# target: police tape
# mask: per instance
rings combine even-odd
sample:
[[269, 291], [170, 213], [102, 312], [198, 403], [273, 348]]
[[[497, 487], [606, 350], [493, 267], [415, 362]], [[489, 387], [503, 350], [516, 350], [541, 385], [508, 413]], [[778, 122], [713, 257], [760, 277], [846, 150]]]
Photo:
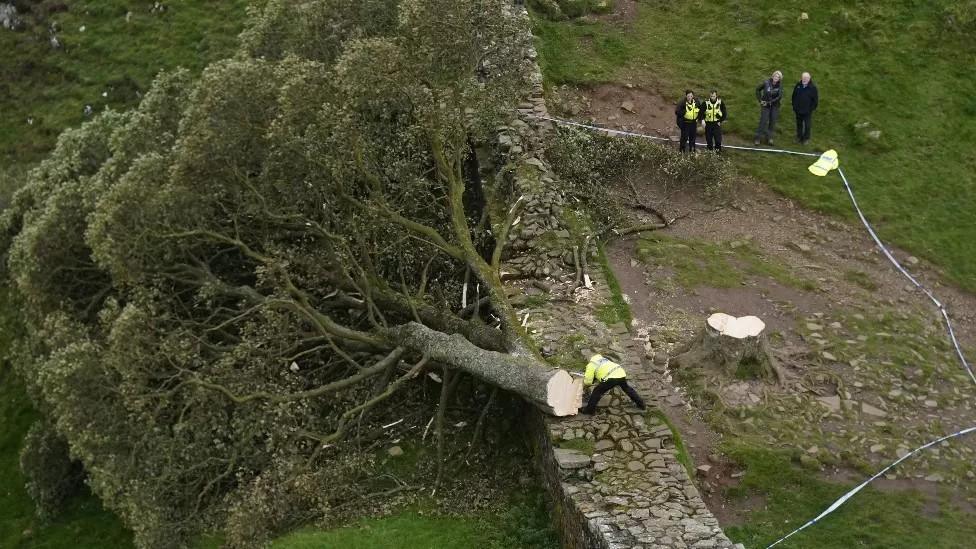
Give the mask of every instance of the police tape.
[[[944, 321], [945, 326], [958, 358], [971, 379], [976, 385], [976, 376], [965, 357], [956, 336], [946, 307], [935, 295], [904, 268], [880, 239], [868, 221], [856, 200], [853, 190], [843, 171], [835, 165], [856, 213], [876, 245], [899, 272], [928, 297], [939, 310]], [[776, 546], [801, 531], [815, 524], [838, 508], [869, 484], [904, 461], [934, 445], [950, 439], [976, 432], [976, 426], [974, 426], [934, 440], [907, 453], [853, 489], [844, 494], [817, 516], [773, 543], [768, 545], [766, 549]], [[558, 124], [605, 132], [612, 135], [621, 135], [659, 141], [671, 142], [670, 138], [649, 135], [586, 124], [545, 116], [540, 116], [536, 118], [550, 121]], [[819, 154], [769, 148], [723, 145], [723, 149], [741, 150], [812, 157], [819, 157]]]
[[895, 267], [902, 274], [917, 288], [921, 290], [935, 305], [939, 310], [944, 321], [951, 342], [959, 359], [972, 381], [976, 384], [976, 376], [965, 357], [956, 336], [945, 306], [935, 295], [904, 268], [890, 252], [877, 235], [859, 207], [851, 186], [848, 181], [842, 169], [838, 168], [838, 172], [854, 207], [862, 223], [878, 247]]
[[953, 438], [976, 432], [976, 426], [968, 428], [932, 441], [909, 452], [842, 496], [836, 500], [820, 514], [781, 538], [765, 548], [769, 549], [783, 542], [794, 535], [807, 528], [815, 524], [838, 508], [870, 483], [878, 478], [902, 462], [922, 451], [934, 445]]

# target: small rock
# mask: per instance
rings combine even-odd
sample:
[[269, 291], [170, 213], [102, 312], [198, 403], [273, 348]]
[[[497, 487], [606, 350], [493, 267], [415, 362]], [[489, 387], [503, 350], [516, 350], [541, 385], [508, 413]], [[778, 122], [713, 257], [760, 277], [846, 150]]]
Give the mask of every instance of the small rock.
[[824, 359], [831, 361], [835, 361], [837, 360], [835, 356], [830, 353], [826, 351], [824, 351], [821, 353]]
[[869, 415], [877, 417], [885, 417], [887, 413], [882, 410], [866, 403], [862, 402], [861, 404], [862, 412]]
[[913, 266], [917, 265], [920, 261], [917, 257], [913, 256], [909, 256], [906, 261], [908, 264]]
[[816, 446], [812, 446], [805, 451], [809, 454], [814, 455], [815, 455], [819, 453], [819, 448]]
[[885, 446], [881, 444], [875, 444], [870, 447], [870, 452], [873, 453], [879, 453], [885, 449]]
[[600, 452], [608, 450], [614, 448], [615, 445], [613, 441], [605, 439], [597, 442], [594, 447], [594, 450]]
[[565, 469], [578, 469], [586, 467], [590, 465], [591, 461], [590, 457], [576, 450], [571, 449], [555, 448], [554, 455], [560, 468]]
[[924, 401], [924, 406], [928, 408], [936, 408], [939, 406], [938, 405], [937, 401], [930, 399], [928, 399]]
[[646, 465], [638, 461], [630, 461], [627, 465], [627, 469], [634, 472], [644, 470]]
[[816, 398], [820, 403], [826, 407], [832, 412], [836, 412], [840, 411], [841, 407], [840, 401], [840, 397], [835, 395], [836, 396], [820, 397]]
[[386, 451], [390, 457], [398, 457], [403, 455], [404, 453], [403, 449], [399, 446], [393, 446]]
[[632, 113], [636, 113], [634, 105], [632, 101], [627, 100], [621, 103], [620, 108], [627, 111]]
[[709, 465], [701, 465], [696, 468], [696, 472], [697, 472], [699, 476], [708, 476], [709, 473], [713, 466]]
[[823, 330], [823, 327], [821, 325], [814, 323], [808, 323], [810, 322], [806, 323], [806, 328], [812, 332], [818, 332]]
[[820, 462], [815, 458], [806, 454], [802, 454], [799, 460], [801, 465], [806, 468], [814, 470], [820, 470], [821, 466]]
[[809, 15], [805, 12], [801, 12], [799, 16], [799, 20], [801, 21], [805, 21], [809, 20]]
[[925, 477], [924, 480], [930, 482], [941, 482], [943, 479], [942, 475], [935, 473], [936, 474], [932, 474]]

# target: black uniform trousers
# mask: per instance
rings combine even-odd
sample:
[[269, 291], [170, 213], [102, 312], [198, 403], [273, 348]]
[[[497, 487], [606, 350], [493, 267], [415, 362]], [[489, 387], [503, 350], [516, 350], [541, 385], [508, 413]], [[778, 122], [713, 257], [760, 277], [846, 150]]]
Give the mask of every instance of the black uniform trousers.
[[809, 140], [811, 136], [812, 113], [801, 114], [801, 113], [796, 113], [796, 124], [797, 140], [804, 142]]
[[626, 378], [614, 378], [601, 382], [594, 387], [583, 411], [583, 413], [591, 414], [595, 413], [598, 404], [603, 395], [619, 385], [622, 389], [638, 408], [645, 409], [645, 403], [635, 390], [628, 384]]
[[705, 131], [706, 142], [708, 150], [716, 150], [721, 153], [722, 145], [722, 130], [719, 122], [706, 122]]
[[686, 149], [690, 152], [695, 150], [695, 141], [697, 137], [697, 121], [687, 121], [683, 120], [680, 124], [681, 134], [680, 149], [683, 153]]

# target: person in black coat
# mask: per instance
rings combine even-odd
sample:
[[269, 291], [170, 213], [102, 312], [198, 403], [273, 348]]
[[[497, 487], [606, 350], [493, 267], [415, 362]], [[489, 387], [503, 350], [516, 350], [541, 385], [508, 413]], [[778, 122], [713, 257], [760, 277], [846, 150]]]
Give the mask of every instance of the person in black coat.
[[817, 109], [819, 101], [819, 96], [817, 87], [812, 81], [810, 73], [803, 72], [800, 80], [794, 87], [792, 95], [792, 105], [796, 118], [797, 141], [804, 145], [810, 140], [811, 134], [812, 113]]
[[770, 78], [760, 83], [755, 90], [756, 98], [760, 105], [760, 119], [755, 138], [755, 144], [759, 145], [762, 139], [766, 139], [766, 144], [773, 145], [774, 132], [783, 93], [782, 88], [782, 75], [781, 71], [775, 71]]
[[687, 151], [692, 153], [695, 149], [695, 142], [697, 135], [697, 126], [699, 122], [703, 117], [703, 112], [702, 105], [695, 97], [694, 93], [690, 90], [686, 90], [685, 95], [685, 100], [678, 103], [675, 112], [676, 118], [676, 122], [681, 131], [680, 144], [679, 148], [682, 152]]
[[705, 126], [705, 133], [707, 146], [708, 150], [716, 150], [720, 155], [722, 147], [722, 131], [721, 126], [728, 116], [725, 104], [721, 97], [719, 97], [717, 90], [712, 90], [709, 98], [704, 101], [702, 105], [703, 111], [702, 116]]

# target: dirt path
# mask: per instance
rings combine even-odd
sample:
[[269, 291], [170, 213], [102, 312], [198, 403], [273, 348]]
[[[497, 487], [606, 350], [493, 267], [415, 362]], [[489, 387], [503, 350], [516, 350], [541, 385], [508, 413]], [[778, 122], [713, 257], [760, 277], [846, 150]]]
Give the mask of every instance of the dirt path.
[[[936, 436], [976, 424], [973, 397], [976, 392], [950, 349], [936, 309], [881, 256], [863, 229], [799, 208], [790, 201], [756, 184], [741, 187], [732, 206], [717, 208], [691, 196], [675, 196], [667, 205], [672, 214], [688, 214], [667, 230], [613, 243], [606, 253], [635, 315], [638, 332], [647, 334], [646, 349], [656, 364], [693, 336], [709, 312], [761, 316], [775, 335], [775, 347], [788, 352], [786, 388], [778, 389], [758, 381], [722, 379], [706, 375], [703, 380], [674, 380], [685, 396], [664, 407], [685, 438], [696, 463], [712, 466], [701, 483], [708, 505], [724, 525], [735, 523], [762, 501], [732, 502], [723, 500], [721, 488], [737, 483], [736, 470], [717, 454], [725, 432], [759, 439], [773, 447], [796, 449], [819, 464], [826, 479], [851, 482]], [[976, 441], [969, 437], [910, 461], [886, 478], [882, 489], [914, 489], [931, 496], [932, 506], [938, 506], [937, 493], [943, 492], [961, 509], [972, 512], [975, 499], [970, 485]], [[971, 350], [976, 339], [974, 324], [976, 297], [943, 284], [936, 269], [896, 249], [892, 252], [949, 306], [961, 342]], [[699, 401], [702, 385], [720, 396], [729, 411], [717, 421]], [[662, 365], [661, 372], [669, 380], [682, 375]], [[737, 275], [725, 280], [726, 270]]]

